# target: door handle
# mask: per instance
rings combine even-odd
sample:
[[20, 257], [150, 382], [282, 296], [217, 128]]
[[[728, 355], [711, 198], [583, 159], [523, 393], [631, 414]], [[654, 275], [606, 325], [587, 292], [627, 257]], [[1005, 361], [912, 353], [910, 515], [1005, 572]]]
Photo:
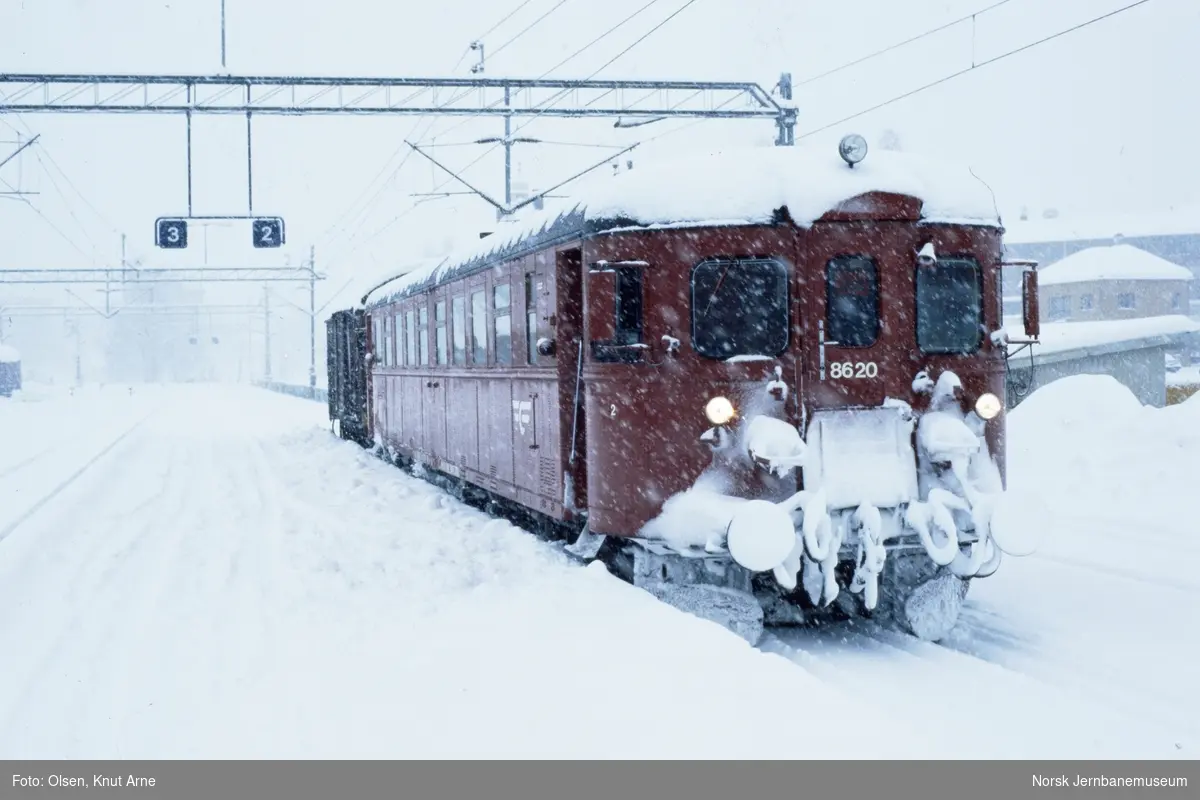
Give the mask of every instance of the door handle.
[[530, 393], [531, 403], [531, 414], [533, 437], [533, 443], [528, 447], [532, 450], [536, 450], [540, 448], [537, 442], [537, 414], [536, 410], [538, 393]]

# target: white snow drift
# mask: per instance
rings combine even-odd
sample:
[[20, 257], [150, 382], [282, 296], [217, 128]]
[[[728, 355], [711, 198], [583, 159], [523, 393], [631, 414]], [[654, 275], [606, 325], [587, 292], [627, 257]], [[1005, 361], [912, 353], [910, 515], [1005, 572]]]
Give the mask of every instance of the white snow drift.
[[[973, 585], [967, 611], [945, 647], [861, 626], [783, 632], [764, 655], [726, 630], [668, 607], [595, 567], [583, 568], [505, 522], [493, 521], [329, 435], [321, 405], [250, 390], [193, 388], [80, 402], [67, 417], [50, 404], [0, 403], [0, 492], [48, 445], [22, 507], [54, 494], [0, 543], [0, 758], [434, 757], [747, 758], [981, 757], [986, 758], [1195, 758], [1200, 742], [1200, 704], [1194, 691], [1197, 601], [1194, 477], [1200, 467], [1200, 399], [1162, 410], [1142, 408], [1109, 377], [1064, 380], [1036, 392], [1010, 415], [1010, 490], [1042, 509], [1039, 552]], [[91, 430], [91, 456], [58, 442]]]

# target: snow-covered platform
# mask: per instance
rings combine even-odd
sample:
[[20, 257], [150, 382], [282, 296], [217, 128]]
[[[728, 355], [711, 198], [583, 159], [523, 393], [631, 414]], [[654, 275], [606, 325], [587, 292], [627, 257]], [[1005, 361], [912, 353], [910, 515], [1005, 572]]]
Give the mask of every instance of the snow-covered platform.
[[621, 758], [1196, 757], [1200, 742], [1200, 703], [1191, 689], [1197, 642], [1186, 625], [1200, 613], [1197, 579], [1185, 569], [1197, 556], [1188, 482], [1200, 466], [1200, 399], [1163, 411], [1144, 409], [1112, 385], [1065, 384], [1037, 394], [1013, 413], [1012, 487], [1044, 531], [1043, 551], [980, 583], [961, 629], [946, 648], [858, 628], [784, 634], [772, 654], [750, 648], [735, 634], [664, 605], [595, 567], [580, 567], [551, 545], [469, 508], [329, 434], [323, 405], [249, 387], [111, 388], [0, 403], [0, 699], [0, 758], [477, 758]]
[[[1010, 408], [1020, 401], [1012, 387], [1020, 386], [1022, 395], [1067, 376], [1086, 374], [1111, 375], [1128, 388], [1143, 403], [1156, 406], [1166, 405], [1167, 376], [1165, 354], [1200, 341], [1200, 323], [1183, 315], [1168, 315], [1133, 319], [1087, 322], [1055, 322], [1042, 324], [1038, 343], [1032, 346], [1032, 368], [1030, 350], [1024, 350], [1010, 359]], [[1012, 341], [1025, 339], [1021, 323], [1011, 320], [1005, 330]]]

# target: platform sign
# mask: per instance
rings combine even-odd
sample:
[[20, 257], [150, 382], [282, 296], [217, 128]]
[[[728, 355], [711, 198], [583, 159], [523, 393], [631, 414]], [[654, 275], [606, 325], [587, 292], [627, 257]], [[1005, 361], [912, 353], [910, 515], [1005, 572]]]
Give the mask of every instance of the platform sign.
[[162, 248], [175, 249], [182, 249], [187, 247], [187, 239], [188, 231], [187, 220], [166, 218], [157, 220], [156, 231], [156, 245]]
[[252, 226], [253, 244], [254, 248], [271, 248], [280, 247], [284, 242], [284, 233], [283, 220], [279, 218], [259, 218], [253, 220]]

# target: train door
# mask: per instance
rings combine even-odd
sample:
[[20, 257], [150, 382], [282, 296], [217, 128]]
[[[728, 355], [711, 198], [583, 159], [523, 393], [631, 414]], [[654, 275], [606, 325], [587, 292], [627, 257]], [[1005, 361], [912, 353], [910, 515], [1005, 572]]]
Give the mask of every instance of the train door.
[[583, 399], [582, 370], [584, 357], [583, 330], [583, 278], [582, 251], [578, 248], [556, 251], [551, 292], [554, 304], [548, 323], [554, 345], [559, 392], [560, 461], [568, 476], [564, 489], [564, 505], [569, 510], [587, 508], [587, 476], [585, 406]]
[[807, 303], [804, 369], [808, 410], [805, 437], [809, 450], [802, 472], [805, 488], [822, 488], [829, 508], [850, 508], [865, 503], [881, 508], [894, 507], [916, 496], [917, 484], [911, 429], [902, 416], [884, 407], [887, 399], [909, 400], [917, 367], [911, 357], [914, 332], [914, 226], [908, 222], [872, 221], [837, 221], [815, 224], [806, 235], [802, 262], [807, 284], [803, 302]]
[[912, 325], [912, 283], [911, 224], [894, 222], [832, 222], [815, 224], [807, 233], [801, 261], [805, 277], [802, 316], [808, 334], [804, 343], [804, 367], [807, 396], [814, 409], [882, 406], [887, 397], [908, 397], [914, 371], [908, 357]]
[[424, 381], [425, 395], [423, 406], [425, 417], [426, 439], [425, 444], [427, 452], [436, 459], [447, 458], [447, 373], [449, 366], [449, 301], [444, 287], [434, 294], [429, 304], [430, 322], [428, 335], [431, 354], [429, 359], [431, 370]]
[[383, 437], [387, 432], [386, 418], [387, 408], [387, 383], [382, 371], [384, 364], [383, 359], [385, 354], [384, 341], [384, 323], [385, 315], [391, 312], [388, 309], [382, 307], [374, 309], [370, 317], [370, 340], [368, 346], [368, 352], [371, 357], [368, 371], [372, 403], [372, 418], [373, 430]]
[[348, 321], [346, 356], [347, 360], [345, 378], [349, 384], [348, 390], [343, 394], [349, 398], [350, 409], [348, 416], [354, 420], [355, 430], [359, 442], [364, 444], [370, 441], [369, 411], [369, 400], [367, 392], [367, 378], [364, 366], [364, 356], [366, 349], [365, 312], [355, 311]]

